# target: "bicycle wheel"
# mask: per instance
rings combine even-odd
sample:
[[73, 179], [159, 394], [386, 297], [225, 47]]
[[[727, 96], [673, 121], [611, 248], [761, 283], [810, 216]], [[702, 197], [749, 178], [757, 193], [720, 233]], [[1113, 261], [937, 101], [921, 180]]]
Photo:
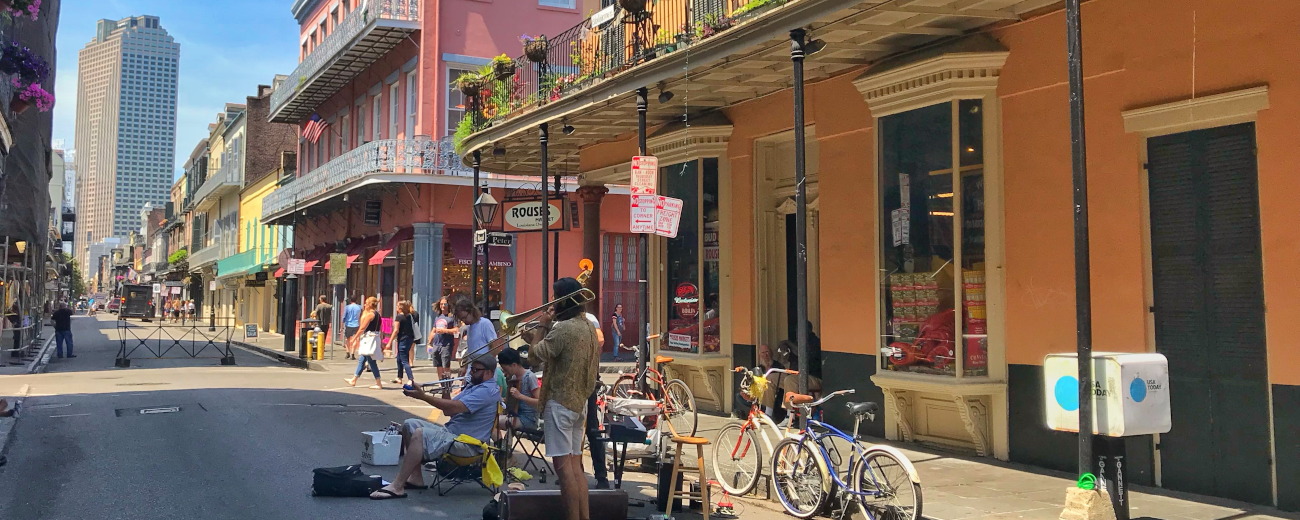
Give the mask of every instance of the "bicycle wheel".
[[799, 518], [810, 518], [823, 508], [830, 494], [830, 477], [824, 462], [812, 443], [805, 442], [802, 438], [787, 438], [778, 443], [774, 450], [771, 461], [771, 473], [774, 487], [779, 500], [788, 513]]
[[634, 378], [630, 375], [625, 374], [618, 378], [610, 391], [611, 395], [621, 398], [640, 398], [641, 394], [635, 382]]
[[667, 382], [664, 389], [664, 401], [665, 407], [664, 414], [679, 435], [694, 436], [698, 423], [698, 418], [695, 398], [687, 385], [679, 379], [674, 379]]
[[761, 476], [762, 456], [761, 448], [753, 429], [744, 429], [741, 424], [730, 424], [721, 430], [713, 447], [711, 456], [713, 474], [719, 481], [722, 488], [732, 495], [745, 495], [752, 491]]
[[920, 520], [922, 512], [922, 490], [919, 482], [913, 481], [907, 465], [892, 453], [882, 450], [868, 450], [862, 461], [858, 462], [853, 470], [853, 486], [860, 504], [866, 511], [869, 517], [878, 520]]

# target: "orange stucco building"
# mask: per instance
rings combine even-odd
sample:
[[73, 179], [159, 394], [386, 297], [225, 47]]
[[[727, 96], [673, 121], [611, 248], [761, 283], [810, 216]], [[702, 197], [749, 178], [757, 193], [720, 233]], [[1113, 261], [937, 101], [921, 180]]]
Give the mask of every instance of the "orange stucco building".
[[[699, 39], [578, 89], [579, 93], [495, 123], [469, 139], [468, 147], [505, 146], [515, 160], [487, 167], [523, 173], [535, 167], [535, 124], [578, 126], [576, 136], [549, 145], [578, 151], [582, 185], [626, 185], [630, 158], [638, 153], [633, 88], [650, 87], [649, 153], [660, 158], [659, 190], [687, 201], [679, 238], [650, 238], [651, 329], [670, 335], [659, 349], [676, 357], [669, 371], [689, 382], [702, 407], [730, 411], [734, 400], [731, 366], [755, 364], [755, 348], [793, 338], [793, 108], [786, 30], [802, 25], [827, 46], [809, 59], [806, 105], [809, 220], [809, 317], [820, 344], [820, 374], [827, 390], [850, 387], [882, 401], [886, 412], [873, 434], [1058, 469], [1075, 469], [1074, 435], [1046, 429], [1043, 357], [1075, 350], [1073, 215], [1064, 14], [1058, 1], [991, 1], [922, 10], [818, 0], [793, 0], [759, 14], [748, 14], [716, 37]], [[1300, 116], [1299, 4], [1269, 1], [1094, 0], [1083, 4], [1084, 55], [1094, 348], [1099, 351], [1163, 353], [1170, 361], [1173, 428], [1169, 433], [1128, 438], [1130, 478], [1136, 483], [1298, 509], [1300, 478], [1300, 349], [1300, 287], [1286, 275], [1300, 265], [1300, 232], [1290, 195], [1300, 190], [1291, 166], [1300, 161], [1290, 128]], [[848, 425], [843, 406], [827, 406], [826, 417]], [[682, 312], [682, 285], [700, 301]]]

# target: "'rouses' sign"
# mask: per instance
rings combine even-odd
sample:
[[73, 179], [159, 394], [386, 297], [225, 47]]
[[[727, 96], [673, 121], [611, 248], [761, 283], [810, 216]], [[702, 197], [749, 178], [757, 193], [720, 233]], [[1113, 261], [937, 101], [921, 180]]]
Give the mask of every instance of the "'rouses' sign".
[[[505, 231], [538, 231], [542, 229], [542, 201], [527, 201], [525, 202], [508, 202], [503, 204], [504, 224]], [[564, 205], [561, 200], [550, 200], [549, 205], [549, 225], [547, 229], [554, 231], [564, 230], [566, 223], [562, 209]]]

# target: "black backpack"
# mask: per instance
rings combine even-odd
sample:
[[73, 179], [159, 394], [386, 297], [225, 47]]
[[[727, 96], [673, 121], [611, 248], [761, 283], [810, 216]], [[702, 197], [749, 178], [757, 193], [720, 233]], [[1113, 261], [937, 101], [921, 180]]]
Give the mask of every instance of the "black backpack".
[[364, 475], [359, 465], [313, 469], [312, 496], [357, 497], [367, 497], [382, 487], [381, 477]]

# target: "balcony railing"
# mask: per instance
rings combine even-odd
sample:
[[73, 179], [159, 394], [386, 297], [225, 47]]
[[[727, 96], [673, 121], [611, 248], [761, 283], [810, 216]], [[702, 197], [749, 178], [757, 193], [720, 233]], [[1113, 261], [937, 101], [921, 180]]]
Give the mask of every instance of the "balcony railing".
[[188, 263], [192, 268], [196, 269], [218, 261], [221, 256], [221, 249], [220, 244], [215, 243], [198, 250], [191, 254], [188, 259]]
[[232, 160], [223, 163], [219, 170], [205, 181], [194, 194], [194, 201], [201, 202], [215, 195], [219, 197], [231, 191], [237, 190], [242, 184], [242, 169], [239, 161]]
[[[526, 54], [516, 59], [516, 70], [513, 76], [494, 83], [489, 89], [493, 95], [480, 102], [481, 113], [474, 131], [524, 113], [610, 78], [638, 64], [679, 51], [695, 43], [722, 33], [736, 24], [761, 14], [775, 7], [801, 0], [647, 0], [647, 12], [632, 15], [615, 4], [613, 17], [598, 14], [557, 35], [546, 37], [545, 61], [531, 62]], [[466, 136], [457, 134], [459, 140]]]
[[399, 140], [394, 139], [374, 141], [353, 149], [273, 191], [263, 199], [262, 220], [267, 223], [289, 211], [293, 211], [295, 206], [314, 203], [313, 199], [330, 194], [345, 186], [369, 176], [390, 174], [420, 176], [442, 175], [469, 177], [473, 171], [464, 167], [459, 156], [454, 152], [449, 137], [436, 141], [427, 139]]
[[296, 123], [303, 121], [317, 105], [334, 94], [345, 84], [403, 40], [405, 36], [419, 28], [419, 0], [370, 0], [366, 5], [353, 11], [308, 55], [271, 96], [271, 122]]

